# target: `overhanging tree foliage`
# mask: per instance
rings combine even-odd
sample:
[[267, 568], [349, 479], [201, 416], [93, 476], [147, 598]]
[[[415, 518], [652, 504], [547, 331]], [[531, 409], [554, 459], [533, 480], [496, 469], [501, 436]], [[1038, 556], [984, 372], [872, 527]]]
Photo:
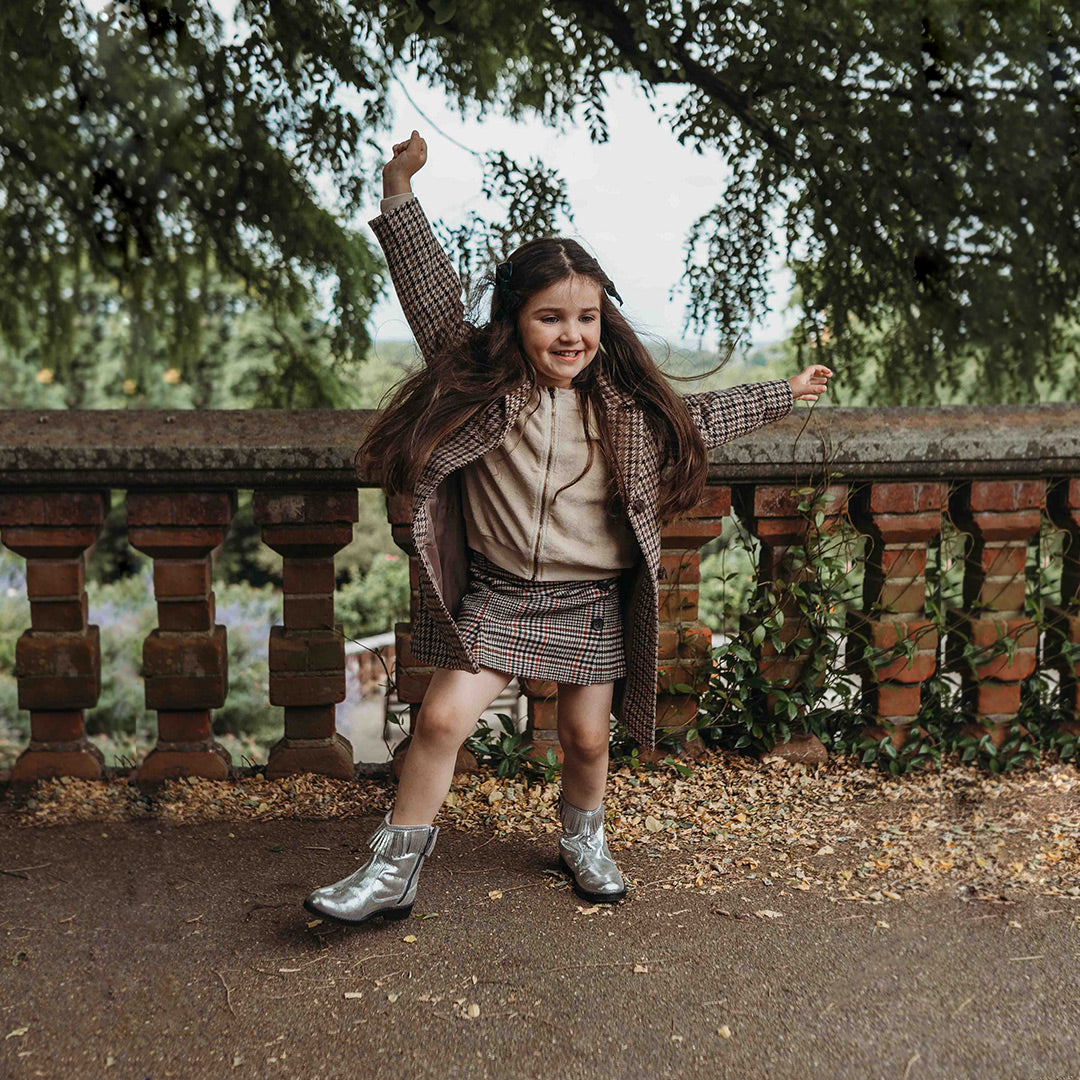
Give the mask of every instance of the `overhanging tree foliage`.
[[[730, 333], [764, 310], [770, 259], [780, 249], [792, 266], [805, 313], [795, 336], [853, 387], [863, 370], [874, 370], [883, 401], [932, 402], [972, 362], [982, 371], [983, 400], [1031, 400], [1037, 376], [1054, 386], [1062, 350], [1073, 347], [1080, 277], [1078, 18], [1074, 5], [1058, 2], [946, 0], [746, 0], [740, 3], [626, 0], [406, 0], [377, 4], [354, 0], [240, 0], [237, 40], [227, 44], [206, 0], [118, 3], [93, 20], [75, 0], [10, 0], [0, 8], [0, 290], [0, 329], [9, 338], [26, 324], [59, 342], [77, 304], [59, 287], [65, 262], [114, 276], [148, 319], [171, 318], [176, 349], [196, 347], [184, 332], [200, 302], [186, 275], [210, 256], [247, 281], [265, 304], [295, 305], [316, 279], [336, 283], [330, 323], [334, 356], [366, 347], [365, 322], [382, 277], [370, 244], [352, 222], [384, 157], [389, 123], [384, 100], [396, 66], [409, 64], [460, 104], [555, 124], [584, 123], [597, 142], [607, 137], [605, 73], [632, 73], [646, 93], [671, 83], [682, 96], [666, 117], [679, 141], [717, 155], [716, 205], [687, 235], [688, 328]], [[554, 229], [566, 203], [548, 171], [537, 161], [519, 173], [513, 225], [485, 231], [503, 242]], [[463, 265], [489, 257], [488, 244], [458, 235]], [[338, 198], [324, 205], [311, 185], [316, 173], [328, 178]], [[641, 162], [663, 182], [663, 163]]]
[[[115, 3], [96, 14], [74, 0], [9, 0], [0, 6], [0, 324], [0, 334], [11, 350], [30, 349], [34, 362], [66, 388], [66, 405], [90, 404], [79, 345], [119, 306], [129, 328], [127, 384], [157, 385], [161, 369], [176, 371], [208, 401], [205, 351], [221, 345], [205, 328], [224, 275], [243, 283], [248, 303], [265, 307], [281, 362], [275, 380], [259, 386], [258, 404], [314, 408], [341, 402], [325, 362], [356, 362], [371, 345], [365, 324], [384, 282], [381, 256], [354, 219], [375, 182], [389, 143], [386, 103], [392, 60], [373, 17], [326, 3], [244, 3], [237, 8], [240, 34], [227, 42], [220, 16], [205, 0]], [[524, 167], [492, 154], [489, 172], [514, 177], [520, 188], [519, 236], [554, 229], [553, 215], [566, 197], [537, 161]], [[319, 348], [309, 335], [289, 331], [298, 318], [308, 322], [317, 287], [332, 284], [332, 305]], [[320, 198], [313, 181], [321, 177], [335, 194]], [[103, 280], [118, 292], [114, 298], [92, 284]]]

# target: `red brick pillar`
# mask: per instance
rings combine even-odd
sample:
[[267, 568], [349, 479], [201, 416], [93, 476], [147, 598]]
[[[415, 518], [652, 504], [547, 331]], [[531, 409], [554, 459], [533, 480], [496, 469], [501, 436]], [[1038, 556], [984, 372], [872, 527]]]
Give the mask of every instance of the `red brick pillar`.
[[[657, 735], [678, 733], [693, 724], [697, 717], [699, 698], [708, 688], [712, 674], [712, 630], [699, 619], [699, 606], [701, 547], [721, 534], [723, 519], [731, 513], [731, 488], [727, 485], [708, 486], [701, 502], [689, 512], [663, 526], [661, 530], [661, 558], [658, 576], [659, 625], [657, 687]], [[640, 753], [641, 760], [654, 763], [669, 755], [671, 751], [658, 749]], [[694, 756], [704, 749], [699, 739], [683, 743], [682, 754]]]
[[189, 775], [221, 780], [230, 776], [230, 752], [212, 737], [212, 710], [225, 704], [228, 691], [227, 627], [215, 623], [215, 599], [211, 584], [211, 554], [225, 539], [236, 505], [236, 491], [188, 492], [143, 492], [128, 490], [126, 500], [129, 544], [154, 559], [153, 577], [159, 624], [148, 636], [142, 649], [146, 707], [158, 713], [158, 742], [138, 767], [136, 778], [139, 784], [155, 784], [169, 778]]
[[[435, 668], [422, 663], [412, 652], [412, 622], [395, 623], [395, 677], [396, 691], [399, 702], [409, 705], [410, 732], [414, 729], [426, 691]], [[411, 536], [411, 517], [412, 493], [406, 492], [387, 500], [387, 513], [393, 540], [409, 556], [410, 586], [410, 611], [414, 619], [420, 604], [420, 593], [418, 563]], [[454, 773], [477, 770], [477, 759], [463, 746], [458, 750]], [[395, 778], [399, 778], [411, 739], [411, 733], [395, 748], [393, 766]]]
[[357, 489], [305, 493], [258, 490], [253, 495], [253, 517], [261, 527], [262, 541], [283, 556], [283, 625], [272, 626], [269, 645], [269, 701], [285, 709], [285, 734], [270, 750], [266, 771], [267, 778], [310, 772], [346, 779], [355, 776], [351, 743], [336, 730], [335, 705], [346, 696], [344, 636], [341, 626], [334, 623], [335, 553], [350, 544], [358, 511]]
[[1080, 656], [1080, 616], [1077, 612], [1077, 604], [1080, 600], [1080, 479], [1068, 478], [1054, 483], [1047, 489], [1047, 511], [1054, 525], [1066, 533], [1063, 539], [1060, 605], [1046, 604], [1045, 654], [1046, 668], [1060, 672], [1060, 704], [1070, 718], [1061, 725], [1065, 733], [1080, 734], [1080, 671], [1073, 656]]
[[[898, 748], [907, 738], [909, 727], [919, 712], [922, 685], [936, 671], [938, 630], [925, 614], [925, 574], [928, 542], [941, 531], [941, 513], [947, 500], [947, 485], [942, 482], [897, 481], [862, 484], [850, 499], [852, 523], [870, 539], [866, 549], [862, 610], [849, 611], [846, 651], [848, 671], [862, 678], [862, 709], [878, 719], [865, 733], [879, 741], [887, 735], [883, 721], [893, 726], [891, 740]], [[904, 654], [876, 667], [863, 656], [867, 645], [878, 655], [894, 650], [901, 641], [914, 642], [914, 664]]]
[[548, 749], [553, 750], [558, 762], [564, 761], [564, 752], [558, 739], [557, 726], [557, 714], [558, 700], [557, 683], [553, 681], [520, 677], [519, 682], [522, 694], [526, 697], [527, 718], [526, 737], [532, 744], [531, 757], [541, 759], [546, 758]]
[[100, 693], [100, 656], [99, 627], [89, 624], [85, 577], [85, 556], [98, 538], [108, 506], [108, 491], [79, 493], [0, 494], [0, 541], [26, 559], [26, 578], [32, 625], [16, 642], [16, 673], [19, 708], [30, 711], [31, 742], [14, 763], [10, 779], [17, 784], [30, 784], [40, 778], [65, 775], [90, 779], [103, 777], [104, 756], [86, 737], [83, 710], [96, 706]]
[[[801, 612], [796, 599], [790, 596], [785, 586], [809, 580], [813, 573], [803, 560], [796, 566], [789, 550], [794, 545], [805, 547], [809, 537], [809, 520], [797, 507], [804, 497], [791, 485], [746, 485], [734, 489], [737, 512], [761, 543], [757, 585], [758, 594], [770, 590], [776, 592], [784, 620], [778, 632], [784, 651], [779, 653], [766, 638], [758, 651], [758, 667], [763, 677], [780, 687], [787, 688], [797, 681], [814, 652], [813, 644], [801, 652], [792, 643], [800, 637], [818, 638], [820, 633]], [[774, 753], [800, 760], [823, 761], [828, 757], [825, 748], [816, 736], [805, 732], [792, 732], [789, 742], [775, 746]], [[847, 485], [831, 485], [824, 489], [825, 515], [819, 529], [823, 534], [832, 530], [847, 507]], [[778, 704], [774, 694], [768, 693], [763, 704], [770, 717], [776, 713]], [[752, 633], [757, 624], [750, 615], [742, 618], [743, 633]], [[820, 671], [814, 678], [815, 687], [823, 683], [825, 674]]]
[[[961, 485], [949, 500], [954, 523], [967, 533], [964, 556], [963, 609], [951, 607], [946, 611], [946, 659], [950, 668], [960, 673], [963, 706], [973, 711], [977, 721], [970, 734], [982, 735], [989, 726], [995, 747], [1002, 744], [1020, 705], [1021, 681], [1031, 675], [1035, 668], [1038, 626], [1024, 615], [1025, 569], [1028, 539], [1039, 532], [1045, 499], [1044, 480], [976, 480]], [[963, 661], [962, 650], [966, 641], [980, 649], [987, 649], [1006, 636], [1015, 640], [1015, 652], [1011, 662], [1004, 651], [969, 664]]]

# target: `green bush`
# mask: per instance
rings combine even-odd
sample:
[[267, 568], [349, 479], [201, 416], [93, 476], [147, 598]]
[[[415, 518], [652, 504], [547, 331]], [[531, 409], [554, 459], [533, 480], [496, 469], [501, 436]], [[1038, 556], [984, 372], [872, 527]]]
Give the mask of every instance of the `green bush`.
[[335, 605], [335, 617], [342, 626], [346, 638], [357, 638], [392, 630], [395, 622], [409, 619], [410, 594], [408, 557], [401, 553], [387, 553], [374, 557], [367, 572], [362, 574], [354, 567], [349, 568], [347, 583], [338, 587]]

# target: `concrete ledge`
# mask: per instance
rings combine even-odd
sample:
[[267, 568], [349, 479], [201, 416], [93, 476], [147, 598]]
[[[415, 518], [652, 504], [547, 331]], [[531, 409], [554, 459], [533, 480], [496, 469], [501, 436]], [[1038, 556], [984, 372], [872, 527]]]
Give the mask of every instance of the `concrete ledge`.
[[[332, 490], [350, 485], [377, 486], [373, 477], [356, 477], [352, 459], [375, 414], [372, 410], [2, 410], [0, 414], [0, 490], [127, 488], [166, 489], [292, 486]], [[811, 478], [824, 460], [847, 477], [905, 477], [1038, 476], [1075, 474], [1080, 468], [1080, 402], [1027, 405], [855, 408], [797, 406], [789, 416], [710, 452], [709, 477], [713, 483]]]

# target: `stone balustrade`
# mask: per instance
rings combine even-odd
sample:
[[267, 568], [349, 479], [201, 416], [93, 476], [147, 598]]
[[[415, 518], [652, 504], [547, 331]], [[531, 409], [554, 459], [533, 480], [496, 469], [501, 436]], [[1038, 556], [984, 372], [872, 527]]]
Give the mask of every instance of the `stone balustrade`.
[[[146, 707], [157, 712], [157, 743], [137, 766], [136, 780], [151, 784], [172, 776], [228, 777], [229, 756], [213, 738], [213, 712], [227, 701], [227, 628], [216, 622], [210, 560], [229, 530], [238, 489], [250, 490], [263, 541], [283, 557], [283, 623], [270, 634], [268, 703], [285, 708], [284, 732], [269, 754], [268, 776], [311, 771], [339, 777], [353, 776], [351, 746], [334, 728], [334, 706], [345, 694], [343, 635], [334, 620], [334, 555], [351, 541], [359, 487], [377, 485], [353, 474], [353, 456], [372, 414], [343, 411], [0, 411], [0, 542], [24, 558], [32, 624], [16, 643], [17, 704], [31, 714], [31, 740], [11, 770], [17, 784], [55, 775], [101, 777], [103, 756], [85, 734], [84, 713], [98, 702], [102, 677], [99, 627], [89, 624], [84, 579], [86, 556], [100, 533], [113, 489], [125, 491], [129, 542], [152, 559], [158, 624], [143, 644]], [[860, 409], [799, 407], [790, 417], [711, 452], [707, 494], [694, 512], [664, 528], [659, 592], [658, 725], [675, 731], [693, 722], [712, 673], [711, 631], [698, 617], [701, 550], [734, 510], [759, 545], [758, 588], [808, 573], [789, 558], [808, 538], [798, 490], [817, 484], [829, 498], [820, 526], [826, 533], [844, 520], [865, 538], [862, 604], [847, 613], [850, 640], [885, 648], [910, 640], [912, 654], [882, 668], [856, 662], [866, 714], [899, 740], [919, 710], [922, 687], [943, 663], [960, 677], [964, 706], [999, 738], [1019, 708], [1021, 684], [1040, 663], [1061, 673], [1062, 702], [1075, 722], [1080, 692], [1065, 643], [1079, 644], [1080, 404], [1029, 406]], [[1040, 658], [1037, 627], [1025, 616], [1025, 564], [1045, 520], [1064, 533], [1060, 592], [1046, 610], [1060, 633]], [[946, 612], [944, 643], [926, 608], [926, 559], [946, 516], [965, 535], [962, 599]], [[760, 671], [778, 686], [789, 685], [812, 652], [814, 629], [790, 603], [781, 629], [782, 651], [765, 641], [755, 658]], [[523, 679], [534, 751], [557, 750], [554, 685]], [[415, 718], [431, 673], [410, 652], [410, 622], [396, 626], [397, 692]], [[413, 606], [417, 603], [414, 553], [410, 551], [407, 497], [387, 505], [394, 540], [410, 555]], [[1003, 635], [1014, 639], [1007, 653], [979, 663], [964, 645], [986, 646]]]

